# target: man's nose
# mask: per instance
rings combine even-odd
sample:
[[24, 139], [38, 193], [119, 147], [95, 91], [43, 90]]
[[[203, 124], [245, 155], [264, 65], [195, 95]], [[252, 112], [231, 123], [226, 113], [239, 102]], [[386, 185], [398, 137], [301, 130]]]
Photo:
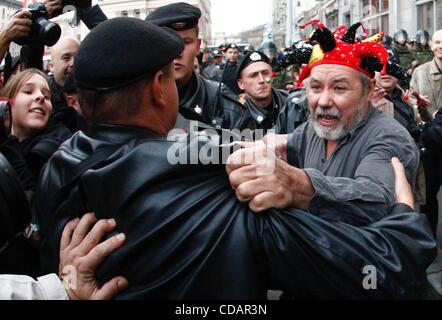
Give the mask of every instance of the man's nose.
[[332, 95], [331, 95], [329, 90], [323, 90], [321, 94], [318, 102], [318, 106], [320, 106], [324, 108], [326, 108], [332, 105]]

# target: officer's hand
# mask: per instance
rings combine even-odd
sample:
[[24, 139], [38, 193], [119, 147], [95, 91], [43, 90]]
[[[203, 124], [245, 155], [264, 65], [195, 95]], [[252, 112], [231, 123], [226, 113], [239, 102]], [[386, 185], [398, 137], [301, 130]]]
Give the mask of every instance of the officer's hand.
[[396, 199], [396, 203], [402, 203], [407, 205], [414, 210], [415, 208], [415, 203], [413, 194], [412, 189], [408, 181], [406, 176], [404, 167], [397, 157], [392, 158], [392, 163], [395, 175], [395, 185]]
[[62, 13], [62, 0], [44, 0], [43, 2], [48, 13], [50, 17], [54, 17], [54, 16], [59, 14]]
[[242, 202], [248, 202], [251, 210], [256, 213], [272, 208], [284, 209], [290, 207], [302, 209], [307, 208], [314, 195], [314, 189], [307, 175], [304, 171], [289, 165], [284, 161], [278, 158], [274, 152], [263, 143], [251, 147], [247, 147], [237, 151], [228, 158], [226, 167], [230, 182], [232, 187], [236, 192], [237, 199]]
[[0, 41], [5, 45], [9, 45], [11, 41], [24, 37], [28, 36], [32, 23], [31, 17], [31, 13], [27, 10], [21, 10], [11, 17], [11, 18], [5, 26], [0, 33]]
[[93, 214], [86, 214], [80, 219], [73, 220], [66, 225], [61, 238], [60, 247], [60, 257], [59, 276], [63, 281], [68, 293], [69, 297], [74, 300], [90, 300], [110, 299], [121, 291], [127, 288], [128, 284], [127, 280], [122, 277], [115, 277], [101, 287], [97, 282], [95, 275], [95, 270], [103, 261], [107, 256], [124, 243], [125, 239], [124, 234], [117, 235], [101, 243], [99, 242], [106, 233], [112, 231], [116, 226], [114, 219], [97, 221]]

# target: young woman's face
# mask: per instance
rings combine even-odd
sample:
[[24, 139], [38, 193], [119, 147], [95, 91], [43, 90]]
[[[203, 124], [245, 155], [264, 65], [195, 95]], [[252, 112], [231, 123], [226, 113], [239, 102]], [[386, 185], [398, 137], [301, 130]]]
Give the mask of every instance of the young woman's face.
[[45, 78], [37, 74], [33, 74], [19, 89], [15, 97], [13, 98], [14, 102], [12, 108], [12, 122], [13, 120], [12, 134], [14, 135], [20, 140], [28, 138], [34, 135], [45, 128], [52, 111], [51, 94], [48, 83]]

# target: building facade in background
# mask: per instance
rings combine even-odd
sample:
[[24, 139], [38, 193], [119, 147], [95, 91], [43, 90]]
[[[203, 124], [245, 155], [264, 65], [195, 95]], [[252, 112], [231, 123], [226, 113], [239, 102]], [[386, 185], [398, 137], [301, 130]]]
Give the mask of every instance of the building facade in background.
[[288, 9], [288, 2], [291, 0], [272, 0], [272, 20], [271, 24], [272, 28], [272, 39], [275, 44], [279, 47], [284, 47], [286, 42], [286, 37], [288, 29], [287, 28], [287, 19], [289, 14]]
[[[163, 0], [98, 0], [98, 4], [109, 18], [119, 17], [124, 16], [135, 17], [143, 19], [151, 12], [157, 8], [172, 3], [181, 2], [183, 1]], [[200, 37], [205, 41], [211, 38], [211, 0], [190, 0], [188, 1], [184, 1], [197, 7], [201, 10], [202, 14], [199, 24], [200, 30]]]
[[287, 0], [292, 2], [293, 7], [292, 12], [293, 17], [292, 24], [294, 28], [293, 35], [293, 43], [311, 33], [312, 27], [308, 27], [304, 30], [300, 30], [299, 26], [312, 20], [319, 19], [330, 29], [334, 29], [339, 25], [350, 25], [359, 21], [362, 22], [368, 33], [371, 34], [381, 31], [388, 35], [392, 35], [399, 29], [405, 29], [412, 38], [418, 29], [427, 29], [431, 35], [434, 31], [442, 28], [442, 1], [432, 0], [318, 0], [314, 1], [310, 0]]
[[[121, 16], [134, 17], [143, 19], [151, 12], [160, 6], [182, 1], [164, 0], [93, 0], [92, 4], [98, 4], [108, 18], [123, 17]], [[52, 20], [61, 26], [63, 36], [71, 36], [76, 38], [81, 41], [85, 38], [89, 31], [85, 25], [81, 23], [77, 26], [73, 25], [73, 12], [69, 13], [66, 13]], [[211, 0], [191, 0], [189, 1], [183, 1], [198, 7], [202, 12], [202, 16], [199, 23], [200, 31], [200, 37], [205, 41], [211, 37]]]

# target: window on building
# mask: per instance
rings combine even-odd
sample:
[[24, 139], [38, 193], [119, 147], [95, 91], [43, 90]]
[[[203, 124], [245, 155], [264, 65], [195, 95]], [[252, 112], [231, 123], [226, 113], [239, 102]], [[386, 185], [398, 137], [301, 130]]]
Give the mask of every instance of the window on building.
[[134, 11], [134, 15], [136, 18], [140, 18], [140, 10], [139, 9], [135, 9]]
[[344, 25], [348, 27], [351, 26], [351, 17], [350, 13], [346, 13], [344, 16]]
[[127, 17], [128, 16], [128, 12], [126, 11], [122, 11], [121, 14], [122, 17]]
[[361, 0], [362, 12], [362, 22], [368, 33], [370, 35], [383, 31], [385, 34], [389, 34], [389, 0]]
[[337, 11], [333, 11], [326, 15], [326, 23], [327, 27], [331, 30], [337, 29], [338, 27], [338, 11], [336, 10]]
[[423, 29], [427, 30], [431, 35], [435, 30], [434, 29], [435, 22], [434, 19], [435, 1], [429, 1], [422, 3], [422, 1], [417, 1], [417, 28], [419, 29]]
[[372, 15], [378, 14], [389, 10], [389, 0], [361, 0], [362, 12], [363, 17], [366, 17]]

